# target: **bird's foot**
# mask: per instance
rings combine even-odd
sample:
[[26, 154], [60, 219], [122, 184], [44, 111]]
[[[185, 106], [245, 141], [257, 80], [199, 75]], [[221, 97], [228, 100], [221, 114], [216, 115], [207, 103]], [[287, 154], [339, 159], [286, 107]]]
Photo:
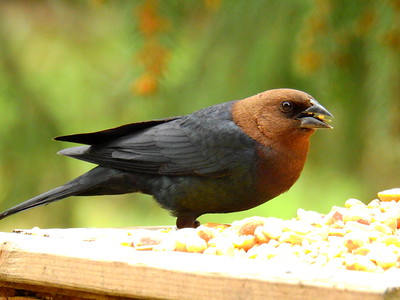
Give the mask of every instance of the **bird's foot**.
[[185, 228], [196, 228], [200, 226], [200, 222], [194, 218], [190, 216], [179, 216], [176, 221], [176, 225], [178, 229]]

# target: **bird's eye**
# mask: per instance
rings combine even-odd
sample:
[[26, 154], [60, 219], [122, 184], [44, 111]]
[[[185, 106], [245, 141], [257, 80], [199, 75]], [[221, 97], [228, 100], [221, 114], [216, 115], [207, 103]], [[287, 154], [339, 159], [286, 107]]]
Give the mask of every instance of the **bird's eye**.
[[280, 110], [283, 112], [287, 113], [291, 111], [292, 111], [293, 107], [293, 103], [289, 101], [283, 101], [280, 105]]

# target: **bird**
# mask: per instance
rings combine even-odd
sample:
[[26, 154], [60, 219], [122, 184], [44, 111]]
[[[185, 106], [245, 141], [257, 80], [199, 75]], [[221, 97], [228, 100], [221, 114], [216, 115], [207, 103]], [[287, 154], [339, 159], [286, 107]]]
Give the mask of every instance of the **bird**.
[[64, 149], [57, 153], [98, 165], [72, 181], [28, 200], [0, 213], [0, 219], [22, 211], [73, 196], [112, 195], [138, 192], [151, 195], [161, 207], [168, 210], [176, 219], [176, 228], [197, 227], [201, 224], [197, 219], [202, 215], [212, 213], [228, 213], [246, 210], [262, 204], [289, 190], [300, 176], [308, 154], [310, 137], [318, 128], [333, 128], [329, 123], [333, 115], [307, 93], [295, 89], [281, 88], [266, 91], [247, 98], [214, 105], [199, 110], [187, 115], [166, 118], [128, 124], [106, 130], [55, 137], [53, 140], [83, 144], [83, 145]]

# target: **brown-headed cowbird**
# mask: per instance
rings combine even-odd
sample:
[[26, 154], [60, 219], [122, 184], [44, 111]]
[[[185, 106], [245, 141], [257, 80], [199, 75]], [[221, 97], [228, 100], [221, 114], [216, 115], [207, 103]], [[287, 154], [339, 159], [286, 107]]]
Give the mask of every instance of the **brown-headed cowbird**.
[[177, 217], [176, 224], [178, 228], [199, 226], [197, 218], [205, 213], [224, 213], [240, 211], [255, 207], [288, 190], [298, 178], [303, 168], [309, 147], [309, 138], [317, 128], [331, 128], [325, 117], [333, 116], [311, 96], [301, 91], [290, 89], [275, 89], [241, 100], [224, 103], [205, 108], [188, 115], [129, 124], [103, 131], [56, 137], [55, 140], [79, 143], [87, 145], [61, 150], [59, 154], [98, 164], [95, 168], [66, 184], [17, 205], [0, 214], [0, 219], [15, 213], [71, 196], [109, 195], [139, 192], [152, 195], [159, 204]]

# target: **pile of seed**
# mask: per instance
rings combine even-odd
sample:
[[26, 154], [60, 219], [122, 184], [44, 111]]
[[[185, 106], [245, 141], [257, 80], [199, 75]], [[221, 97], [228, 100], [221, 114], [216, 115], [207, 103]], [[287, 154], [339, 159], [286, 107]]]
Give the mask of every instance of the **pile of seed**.
[[324, 267], [374, 272], [380, 272], [400, 268], [400, 201], [400, 188], [379, 193], [380, 200], [376, 199], [367, 204], [355, 199], [350, 199], [345, 202], [344, 207], [334, 206], [328, 214], [322, 214], [312, 211], [298, 210], [297, 217], [290, 220], [284, 220], [272, 217], [252, 217], [237, 221], [229, 225], [206, 224], [194, 229], [161, 229], [157, 230], [141, 229], [131, 230], [127, 238], [120, 244], [140, 250], [167, 251], [177, 251], [215, 255], [223, 255], [282, 262], [303, 262]]

